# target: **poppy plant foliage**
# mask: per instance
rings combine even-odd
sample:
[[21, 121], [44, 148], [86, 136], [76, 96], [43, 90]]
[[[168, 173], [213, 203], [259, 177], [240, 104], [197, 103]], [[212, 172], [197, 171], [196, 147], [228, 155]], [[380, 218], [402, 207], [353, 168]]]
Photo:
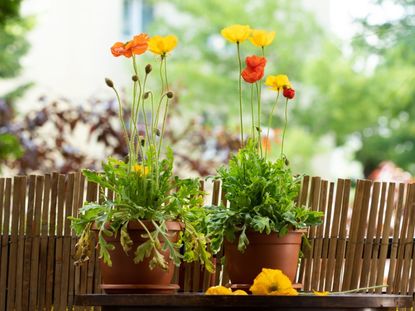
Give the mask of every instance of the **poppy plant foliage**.
[[[221, 206], [209, 209], [208, 220], [208, 234], [211, 238], [213, 252], [219, 251], [226, 240], [231, 243], [236, 242], [239, 251], [244, 252], [249, 245], [249, 241], [246, 233], [250, 231], [269, 234], [273, 232], [282, 236], [291, 230], [306, 228], [321, 223], [322, 213], [308, 210], [305, 206], [297, 206], [295, 201], [298, 195], [301, 178], [293, 175], [284, 152], [284, 143], [288, 120], [288, 102], [294, 98], [295, 92], [286, 74], [271, 74], [266, 77], [265, 83], [269, 91], [276, 93], [268, 119], [268, 127], [266, 134], [262, 127], [262, 87], [267, 65], [266, 49], [274, 42], [275, 32], [259, 29], [252, 29], [247, 25], [233, 25], [222, 29], [221, 34], [226, 40], [235, 45], [239, 67], [238, 84], [240, 128], [240, 139], [241, 143], [239, 152], [230, 159], [228, 166], [219, 168], [216, 178], [222, 180], [222, 187], [230, 206]], [[270, 160], [269, 148], [262, 148], [263, 137], [269, 142], [269, 131], [276, 108], [281, 98], [285, 98], [285, 109], [280, 154], [276, 160]], [[245, 64], [243, 68], [241, 57], [244, 42], [249, 42], [259, 49], [257, 54], [245, 57]], [[250, 118], [250, 132], [245, 134], [243, 112], [249, 106]], [[250, 91], [250, 97], [248, 105], [243, 104], [242, 90], [246, 86]]]
[[[200, 220], [206, 216], [203, 206], [203, 196], [198, 179], [183, 179], [173, 175], [173, 150], [163, 145], [170, 102], [174, 95], [170, 88], [167, 76], [167, 60], [178, 43], [176, 36], [172, 35], [151, 37], [142, 32], [126, 42], [115, 42], [110, 49], [113, 56], [118, 57], [122, 56], [132, 62], [132, 94], [130, 99], [122, 100], [113, 80], [106, 78], [105, 83], [114, 91], [118, 104], [119, 119], [128, 150], [127, 159], [109, 158], [103, 165], [103, 172], [88, 170], [82, 171], [87, 179], [114, 193], [114, 198], [107, 198], [104, 193], [100, 202], [86, 202], [80, 210], [78, 217], [72, 219], [72, 227], [80, 237], [75, 251], [78, 263], [87, 260], [93, 244], [93, 230], [97, 231], [97, 248], [102, 259], [110, 267], [112, 263], [110, 253], [115, 247], [105, 237], [114, 236], [119, 237], [122, 248], [136, 264], [149, 258], [149, 268], [159, 267], [166, 270], [170, 267], [163, 254], [168, 253], [171, 260], [177, 265], [182, 261], [189, 262], [198, 261], [205, 265], [206, 269], [212, 272], [213, 268], [204, 225]], [[147, 83], [151, 76], [153, 65], [143, 63], [142, 56], [148, 51], [156, 55], [160, 74], [160, 89], [155, 92], [148, 88]], [[138, 223], [147, 232], [142, 243], [133, 249], [134, 243], [128, 229], [129, 222]], [[166, 223], [172, 221], [180, 222], [185, 229], [180, 234], [177, 242], [172, 241]], [[123, 110], [128, 110], [132, 113], [127, 120]], [[144, 224], [150, 222], [151, 229]]]

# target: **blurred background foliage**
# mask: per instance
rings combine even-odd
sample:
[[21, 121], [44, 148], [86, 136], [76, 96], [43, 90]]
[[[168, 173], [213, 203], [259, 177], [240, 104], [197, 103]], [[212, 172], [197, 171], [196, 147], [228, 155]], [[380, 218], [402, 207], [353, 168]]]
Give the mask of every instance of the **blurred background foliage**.
[[[26, 39], [26, 33], [31, 29], [32, 24], [29, 18], [21, 18], [20, 11], [21, 0], [14, 0], [12, 1], [0, 1], [0, 80], [15, 77], [19, 75], [22, 69], [20, 63], [21, 57], [25, 55], [29, 48], [29, 45]], [[19, 139], [13, 134], [10, 127], [15, 114], [14, 103], [17, 98], [23, 94], [30, 84], [25, 84], [19, 86], [5, 94], [1, 94], [0, 101], [0, 171], [1, 169], [1, 163], [6, 160], [12, 160], [21, 157], [23, 152]]]
[[[269, 0], [244, 1], [238, 0], [206, 0], [202, 1], [184, 0], [169, 0], [168, 5], [176, 19], [157, 17], [147, 29], [150, 34], [177, 34], [180, 43], [169, 64], [170, 79], [176, 92], [180, 118], [185, 118], [189, 123], [185, 135], [170, 133], [170, 142], [181, 146], [178, 152], [191, 168], [201, 175], [212, 174], [219, 161], [226, 162], [231, 151], [235, 149], [235, 134], [238, 126], [237, 83], [238, 71], [235, 46], [225, 42], [220, 35], [221, 28], [234, 23], [248, 24], [255, 28], [275, 30], [277, 34], [274, 43], [265, 50], [268, 60], [266, 74], [288, 73], [297, 91], [297, 97], [290, 105], [290, 122], [287, 137], [286, 153], [296, 172], [313, 173], [313, 159], [320, 154], [344, 147], [352, 159], [361, 163], [363, 175], [368, 176], [383, 160], [391, 161], [415, 175], [414, 145], [415, 141], [415, 52], [415, 0], [372, 0], [373, 4], [379, 8], [392, 4], [403, 8], [403, 14], [398, 18], [381, 20], [372, 18], [371, 12], [355, 22], [359, 27], [358, 33], [354, 36], [352, 44], [334, 36], [330, 29], [324, 29], [311, 11], [305, 9], [300, 0], [281, 1]], [[30, 20], [19, 17], [19, 1], [3, 1], [0, 5], [0, 79], [14, 76], [19, 73], [19, 60], [28, 48], [25, 36], [31, 25]], [[15, 158], [24, 155], [28, 147], [15, 131], [17, 122], [10, 108], [14, 97], [28, 86], [21, 86], [12, 94], [1, 95], [0, 108], [8, 111], [8, 117], [2, 113], [0, 120], [0, 160]], [[271, 122], [274, 133], [272, 153], [278, 155], [280, 129], [282, 125], [282, 104]], [[276, 93], [263, 90], [263, 120], [267, 120]], [[252, 55], [260, 52], [250, 44], [242, 44], [242, 56]], [[212, 161], [208, 150], [212, 144], [210, 136], [215, 138], [213, 152], [224, 155]], [[75, 165], [65, 165], [66, 169], [92, 165], [93, 161], [84, 159]], [[183, 148], [191, 148], [196, 153], [191, 160]], [[200, 166], [200, 159], [210, 164], [210, 168]], [[167, 2], [159, 0], [149, 0], [150, 5]], [[249, 87], [244, 87], [244, 97], [249, 98]], [[83, 120], [88, 124], [88, 116], [82, 115]], [[63, 162], [74, 159], [64, 157]], [[49, 109], [51, 115], [57, 109]], [[29, 171], [20, 167], [21, 172]], [[53, 169], [52, 165], [43, 169]], [[22, 122], [20, 128], [27, 126]]]

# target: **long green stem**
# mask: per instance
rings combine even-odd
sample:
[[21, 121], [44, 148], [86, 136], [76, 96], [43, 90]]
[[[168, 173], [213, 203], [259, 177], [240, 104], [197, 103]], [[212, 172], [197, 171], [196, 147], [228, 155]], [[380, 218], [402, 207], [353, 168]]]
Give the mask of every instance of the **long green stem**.
[[257, 82], [256, 84], [257, 100], [258, 122], [258, 141], [261, 158], [263, 155], [262, 143], [261, 138], [262, 133], [261, 124], [261, 93], [260, 86]]
[[162, 56], [161, 57], [160, 65], [159, 69], [161, 84], [161, 91], [160, 96], [162, 96], [165, 90], [163, 74], [163, 66], [164, 58], [166, 57]]
[[239, 77], [238, 81], [239, 91], [239, 99], [240, 117], [240, 121], [241, 141], [241, 147], [245, 146], [244, 145], [244, 139], [243, 120], [242, 100], [242, 82], [241, 80], [242, 66], [240, 54], [240, 45], [238, 41], [237, 43], [237, 49], [239, 68]]
[[167, 74], [167, 58], [168, 57], [164, 56], [164, 69], [165, 85], [166, 91], [169, 91], [168, 77]]
[[[142, 95], [143, 91], [140, 79], [137, 65], [135, 55], [133, 55], [133, 67], [136, 78], [137, 76], [137, 81], [134, 82], [134, 90], [135, 96], [133, 96], [137, 99], [133, 99], [133, 103], [131, 112], [132, 116], [131, 115], [131, 120], [134, 124], [132, 138], [131, 137], [132, 149], [137, 155], [137, 157], [140, 151], [141, 151], [142, 156], [144, 157], [143, 149], [139, 140], [138, 130], [139, 114], [139, 109], [142, 98]], [[139, 87], [139, 94], [137, 98], [136, 93], [137, 83]], [[137, 139], [138, 141], [136, 145], [136, 148], [134, 148], [134, 141], [135, 143]]]
[[[161, 133], [159, 146], [157, 155], [158, 159], [160, 156], [163, 139], [165, 131], [166, 123], [168, 114], [169, 102], [168, 98], [166, 96], [166, 104], [163, 118], [162, 127]], [[164, 57], [164, 74], [166, 91], [168, 91], [169, 90], [167, 72], [167, 59], [168, 58]]]
[[[123, 109], [119, 94], [118, 95], [118, 91], [113, 87], [112, 88], [114, 91], [115, 92], [119, 107], [119, 118], [121, 122], [124, 132], [125, 137], [127, 144], [128, 147], [129, 145], [129, 150], [130, 148], [130, 140], [127, 128], [125, 122], [123, 114]], [[129, 158], [129, 162], [130, 168], [131, 170], [131, 162]], [[130, 154], [130, 150], [129, 151]]]
[[163, 69], [164, 58], [166, 57], [162, 56], [161, 58], [160, 67], [160, 78], [162, 85], [160, 97], [160, 99], [157, 106], [156, 116], [155, 123], [155, 127], [157, 128], [159, 123], [160, 111], [161, 106], [163, 97], [164, 97], [165, 90], [163, 72], [162, 67]]
[[254, 113], [253, 96], [253, 84], [251, 84], [251, 95], [250, 99], [251, 111], [251, 124], [252, 122], [251, 131], [252, 138], [254, 141], [255, 137], [255, 126]]
[[[150, 139], [150, 134], [147, 117], [145, 108], [144, 104], [144, 100], [143, 99], [142, 106], [142, 110], [145, 127], [145, 132], [146, 140], [144, 145], [147, 146], [149, 146], [151, 142]], [[144, 79], [143, 86], [143, 94], [145, 91], [146, 82], [147, 78], [147, 74]], [[148, 151], [148, 148], [147, 149]], [[150, 160], [151, 162], [151, 159]]]
[[[271, 125], [272, 119], [274, 112], [275, 109], [278, 103], [278, 99], [279, 99], [280, 92], [278, 92], [277, 95], [276, 100], [272, 108], [271, 112], [269, 116], [268, 124], [267, 135], [267, 143], [271, 143], [269, 141], [269, 137]], [[265, 153], [265, 158], [267, 158], [268, 152], [268, 148], [266, 148]]]
[[345, 294], [357, 292], [362, 291], [366, 291], [370, 289], [375, 289], [379, 288], [388, 287], [388, 285], [375, 285], [377, 286], [372, 286], [360, 288], [353, 289], [342, 291], [332, 292], [328, 292], [328, 295], [332, 295]]
[[285, 136], [287, 124], [288, 122], [288, 99], [287, 97], [285, 104], [285, 120], [283, 132], [282, 138], [281, 149], [281, 158], [283, 157], [284, 143]]

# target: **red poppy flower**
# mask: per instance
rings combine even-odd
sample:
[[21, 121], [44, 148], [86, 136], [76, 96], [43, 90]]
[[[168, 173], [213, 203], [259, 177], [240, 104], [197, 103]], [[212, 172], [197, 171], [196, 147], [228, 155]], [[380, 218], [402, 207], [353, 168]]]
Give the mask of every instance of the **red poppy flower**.
[[266, 59], [265, 57], [255, 56], [257, 55], [254, 55], [246, 57], [246, 63], [247, 67], [251, 67], [252, 69], [257, 67], [261, 67], [264, 68], [266, 64]]
[[263, 77], [264, 73], [264, 71], [260, 69], [258, 70], [253, 70], [248, 67], [247, 68], [243, 70], [241, 74], [243, 79], [247, 82], [250, 83], [254, 83], [258, 81]]
[[287, 98], [288, 99], [293, 99], [295, 96], [295, 90], [291, 88], [284, 88], [283, 92], [283, 96]]
[[246, 63], [247, 67], [243, 70], [241, 74], [243, 79], [247, 82], [250, 83], [254, 83], [262, 79], [262, 78], [264, 74], [264, 70], [266, 63], [266, 59], [267, 58], [254, 55], [252, 56], [246, 57]]

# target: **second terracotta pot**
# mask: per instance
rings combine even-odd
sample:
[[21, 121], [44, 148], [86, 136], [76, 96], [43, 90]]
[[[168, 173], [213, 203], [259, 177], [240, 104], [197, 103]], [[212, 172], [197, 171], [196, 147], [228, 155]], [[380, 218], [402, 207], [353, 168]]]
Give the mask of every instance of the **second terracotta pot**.
[[247, 232], [247, 237], [249, 240], [249, 244], [243, 253], [237, 249], [238, 236], [233, 243], [225, 241], [224, 246], [224, 250], [226, 258], [226, 267], [232, 284], [252, 284], [256, 276], [261, 272], [262, 268], [280, 269], [285, 274], [294, 282], [298, 266], [298, 261], [302, 238], [306, 230], [299, 230], [295, 231], [289, 231], [284, 237], [279, 237], [277, 233], [272, 233], [268, 235], [264, 233], [251, 232]]
[[[174, 264], [170, 258], [170, 251], [161, 252], [168, 264], [168, 268], [166, 271], [159, 267], [155, 267], [152, 271], [149, 267], [149, 262], [151, 258], [145, 258], [142, 262], [135, 264], [133, 259], [136, 248], [146, 240], [141, 236], [146, 232], [138, 222], [130, 222], [128, 226], [128, 232], [133, 242], [131, 249], [127, 255], [123, 250], [119, 240], [119, 234], [115, 237], [105, 237], [106, 241], [114, 245], [115, 249], [110, 252], [112, 263], [112, 267], [110, 267], [100, 260], [101, 276], [101, 287], [108, 293], [139, 293], [152, 292], [157, 293], [170, 292], [179, 288], [170, 284], [172, 280], [174, 272]], [[177, 242], [178, 234], [182, 229], [182, 224], [179, 222], [171, 222], [166, 222], [169, 235], [169, 240], [173, 242]], [[152, 223], [148, 221], [142, 221], [150, 231], [155, 229]], [[160, 240], [162, 246], [164, 242]]]

